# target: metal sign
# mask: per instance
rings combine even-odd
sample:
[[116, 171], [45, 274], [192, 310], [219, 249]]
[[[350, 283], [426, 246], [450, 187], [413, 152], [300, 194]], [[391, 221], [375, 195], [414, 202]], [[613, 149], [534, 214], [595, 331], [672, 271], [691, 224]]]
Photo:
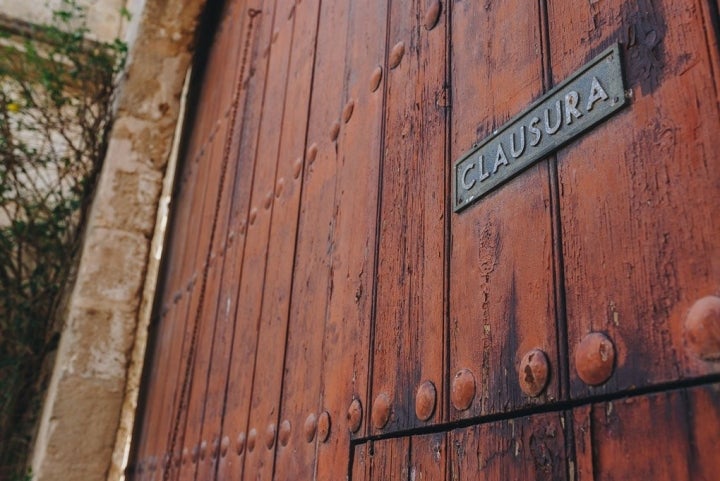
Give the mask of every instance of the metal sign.
[[462, 210], [524, 170], [546, 155], [557, 149], [585, 131], [604, 120], [627, 103], [623, 81], [618, 43], [614, 44], [563, 82], [539, 99], [531, 106], [462, 156], [455, 164], [453, 170], [453, 204], [455, 213]]

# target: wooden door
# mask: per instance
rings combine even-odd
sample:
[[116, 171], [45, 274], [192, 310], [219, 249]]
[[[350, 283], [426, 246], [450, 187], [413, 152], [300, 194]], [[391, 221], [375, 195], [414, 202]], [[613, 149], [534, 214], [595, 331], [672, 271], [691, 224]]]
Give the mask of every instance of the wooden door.
[[[714, 141], [720, 132], [718, 5], [714, 0], [480, 2], [467, 0], [228, 0], [223, 8], [208, 6], [205, 47], [201, 47], [182, 165], [178, 180], [149, 357], [128, 476], [140, 480], [177, 479], [383, 479], [716, 479], [720, 428], [720, 159]], [[593, 127], [565, 141], [458, 213], [453, 209], [453, 163], [564, 82], [615, 43], [624, 82], [623, 107]], [[583, 115], [570, 104], [566, 96], [564, 123]], [[495, 170], [514, 161], [497, 155]], [[614, 102], [595, 90], [595, 102]]]

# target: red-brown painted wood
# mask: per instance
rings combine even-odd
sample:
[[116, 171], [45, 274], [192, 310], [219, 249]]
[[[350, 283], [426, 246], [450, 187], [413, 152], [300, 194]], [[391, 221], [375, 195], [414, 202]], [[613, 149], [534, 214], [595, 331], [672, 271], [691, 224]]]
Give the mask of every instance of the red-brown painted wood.
[[543, 414], [490, 423], [454, 431], [449, 434], [449, 458], [450, 470], [448, 479], [456, 480], [465, 479], [501, 480], [506, 479], [528, 479], [553, 481], [569, 479], [565, 450], [565, 439], [563, 425], [563, 412]]
[[[348, 9], [347, 39], [345, 43], [344, 85], [339, 108], [332, 113], [341, 124], [336, 176], [328, 211], [332, 213], [331, 250], [329, 254], [329, 288], [322, 343], [322, 361], [318, 369], [321, 377], [321, 403], [318, 408], [330, 413], [333, 425], [327, 441], [318, 445], [317, 480], [340, 480], [347, 472], [349, 460], [337, 453], [347, 450], [351, 437], [364, 435], [370, 405], [367, 401], [371, 327], [375, 278], [377, 206], [380, 165], [383, 106], [383, 80], [374, 91], [370, 85], [375, 71], [384, 63], [387, 3], [382, 0], [363, 2], [350, 2]], [[313, 339], [302, 342], [313, 349]], [[350, 416], [350, 406], [360, 407]], [[323, 81], [316, 73], [316, 82]]]
[[[450, 402], [450, 418], [455, 419], [500, 412], [557, 399], [559, 394], [556, 319], [553, 278], [553, 253], [548, 164], [543, 160], [466, 210], [451, 216], [450, 311], [450, 395], [455, 374], [464, 369], [472, 371], [476, 385], [475, 395], [468, 410], [459, 410]], [[489, 135], [543, 92], [541, 15], [537, 3], [523, 4], [522, 9], [512, 3], [487, 3], [483, 9], [473, 2], [452, 3], [452, 120], [451, 159], [457, 159], [476, 142]], [[551, 373], [548, 389], [537, 398], [530, 398], [521, 393], [519, 381], [519, 364], [524, 355], [534, 348], [542, 349], [550, 359]]]
[[720, 444], [720, 386], [712, 384], [694, 388], [670, 391], [581, 407], [573, 410], [578, 481], [597, 481], [623, 479], [651, 479], [659, 481], [681, 480], [714, 480], [720, 470], [720, 459], [717, 455], [717, 448]]
[[[446, 41], [444, 21], [429, 31], [423, 26], [426, 5], [424, 1], [393, 2], [389, 13], [388, 62], [386, 67], [387, 101], [385, 108], [385, 127], [382, 178], [377, 299], [373, 356], [373, 387], [367, 410], [373, 414], [370, 432], [392, 431], [425, 424], [415, 414], [415, 393], [421, 382], [430, 381], [435, 385], [437, 399], [442, 400], [444, 392], [443, 374], [445, 345], [445, 300], [444, 283], [446, 259], [445, 234], [447, 161], [445, 157], [445, 118], [447, 107], [445, 100], [445, 61]], [[390, 403], [384, 426], [381, 406], [375, 409], [380, 396], [387, 396]], [[440, 401], [429, 419], [430, 423], [443, 418], [443, 407]]]
[[630, 3], [614, 0], [603, 5], [551, 2], [549, 9], [551, 59], [554, 79], [558, 82], [611, 42], [621, 42], [627, 85], [632, 92], [630, 107], [565, 148], [558, 154], [570, 363], [582, 338], [592, 330], [606, 333], [616, 346], [616, 371], [607, 383], [599, 387], [587, 387], [578, 377], [574, 368], [570, 369], [572, 397], [631, 389], [719, 371], [720, 364], [701, 361], [686, 350], [682, 331], [685, 315], [696, 300], [720, 292], [720, 244], [716, 241], [720, 226], [720, 203], [713, 201], [720, 196], [720, 166], [714, 142], [720, 129], [716, 84], [718, 68], [716, 53], [709, 55], [709, 47], [717, 45], [699, 2], [662, 1]]

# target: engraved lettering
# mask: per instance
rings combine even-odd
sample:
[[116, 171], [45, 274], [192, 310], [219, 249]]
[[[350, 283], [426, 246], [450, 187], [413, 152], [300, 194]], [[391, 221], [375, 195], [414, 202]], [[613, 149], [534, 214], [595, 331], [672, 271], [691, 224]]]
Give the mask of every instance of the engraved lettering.
[[480, 155], [478, 159], [478, 162], [480, 174], [479, 181], [482, 182], [490, 176], [490, 173], [489, 173], [485, 171], [484, 162], [484, 156]]
[[557, 100], [555, 103], [555, 107], [557, 120], [554, 126], [550, 126], [550, 109], [546, 108], [544, 112], [544, 116], [545, 132], [550, 135], [554, 135], [559, 129], [561, 125], [562, 120], [561, 113], [562, 112], [561, 105], [561, 101]]
[[608, 95], [605, 90], [600, 83], [597, 77], [593, 76], [591, 84], [591, 88], [590, 95], [588, 99], [586, 110], [590, 112], [593, 108], [595, 103], [600, 100], [608, 100]]
[[579, 100], [579, 96], [576, 91], [572, 90], [565, 95], [565, 121], [568, 126], [572, 123], [573, 117], [578, 118], [582, 116], [582, 113], [576, 109]]
[[463, 170], [461, 178], [461, 183], [464, 190], [469, 190], [475, 185], [476, 181], [474, 178], [471, 182], [467, 182], [468, 175], [470, 171], [476, 166], [470, 162]]
[[508, 161], [505, 153], [501, 143], [499, 141], [493, 172], [493, 174], [497, 172], [500, 165], [508, 165]]
[[513, 158], [517, 158], [521, 156], [524, 151], [525, 147], [525, 127], [523, 124], [520, 128], [520, 147], [516, 149], [515, 142], [515, 133], [511, 133], [511, 154]]
[[536, 146], [541, 141], [542, 135], [541, 130], [536, 126], [540, 123], [540, 119], [537, 117], [533, 117], [528, 127], [528, 131], [536, 137], [529, 142], [531, 146]]
[[457, 195], [454, 203], [455, 213], [480, 200], [489, 192], [501, 186], [547, 155], [555, 151], [607, 118], [628, 103], [623, 84], [619, 45], [615, 44], [513, 118], [506, 124], [495, 130], [486, 138], [479, 141], [465, 154], [455, 162], [453, 185]]

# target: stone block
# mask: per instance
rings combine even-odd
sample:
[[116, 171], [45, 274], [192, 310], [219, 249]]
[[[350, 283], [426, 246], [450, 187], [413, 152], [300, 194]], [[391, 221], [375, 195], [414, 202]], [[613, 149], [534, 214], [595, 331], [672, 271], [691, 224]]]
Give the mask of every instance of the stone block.
[[75, 294], [85, 306], [89, 302], [98, 304], [106, 302], [110, 305], [121, 306], [128, 310], [135, 310], [139, 305], [149, 250], [149, 240], [141, 234], [97, 227], [89, 230], [86, 238], [77, 281], [79, 287]]

